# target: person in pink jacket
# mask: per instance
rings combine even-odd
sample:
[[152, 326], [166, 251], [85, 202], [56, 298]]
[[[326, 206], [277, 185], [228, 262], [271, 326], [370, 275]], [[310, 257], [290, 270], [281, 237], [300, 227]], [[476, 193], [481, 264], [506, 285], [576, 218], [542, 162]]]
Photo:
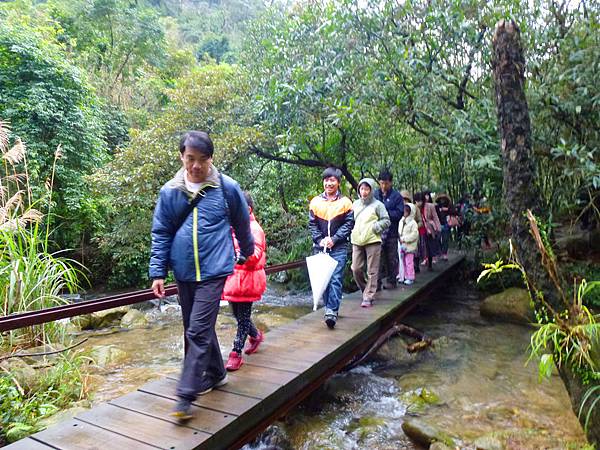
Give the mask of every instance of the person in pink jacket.
[[[249, 207], [251, 232], [255, 242], [254, 254], [248, 257], [244, 264], [235, 266], [234, 273], [227, 278], [223, 292], [222, 299], [229, 302], [233, 313], [237, 321], [237, 331], [235, 340], [225, 368], [229, 371], [234, 371], [239, 369], [243, 363], [242, 348], [247, 355], [256, 352], [260, 344], [264, 339], [264, 334], [256, 328], [251, 319], [252, 303], [261, 299], [262, 295], [266, 289], [266, 274], [264, 269], [266, 264], [266, 241], [264, 232], [253, 213], [253, 200], [248, 192], [243, 192]], [[235, 250], [239, 252], [238, 243], [233, 232]], [[249, 342], [244, 350], [244, 345], [249, 335]]]

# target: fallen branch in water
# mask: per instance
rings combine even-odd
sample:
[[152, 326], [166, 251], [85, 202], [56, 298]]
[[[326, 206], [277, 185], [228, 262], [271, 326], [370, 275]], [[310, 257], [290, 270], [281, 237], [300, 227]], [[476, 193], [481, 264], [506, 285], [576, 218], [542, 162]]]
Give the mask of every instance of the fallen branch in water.
[[11, 355], [0, 357], [0, 362], [11, 358], [20, 357], [27, 357], [44, 356], [49, 355], [56, 354], [70, 350], [86, 342], [88, 339], [87, 337], [79, 342], [72, 345], [63, 349], [45, 352], [33, 353], [16, 353]]
[[367, 359], [371, 355], [376, 352], [379, 348], [391, 338], [399, 334], [403, 334], [413, 338], [418, 339], [418, 341], [407, 346], [407, 353], [413, 353], [424, 350], [432, 345], [433, 342], [431, 338], [427, 338], [422, 332], [406, 325], [402, 324], [395, 324], [377, 339], [367, 351], [361, 355], [358, 355], [349, 362], [341, 371], [348, 371], [359, 365]]

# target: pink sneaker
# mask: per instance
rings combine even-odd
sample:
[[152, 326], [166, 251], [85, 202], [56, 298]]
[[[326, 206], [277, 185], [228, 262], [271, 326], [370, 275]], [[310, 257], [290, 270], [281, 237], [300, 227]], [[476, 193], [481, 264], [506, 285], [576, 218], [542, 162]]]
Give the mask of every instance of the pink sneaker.
[[227, 371], [235, 371], [239, 369], [242, 365], [244, 361], [240, 353], [234, 352], [236, 351], [232, 351], [229, 355], [228, 360], [225, 367]]
[[256, 338], [250, 337], [249, 336], [248, 342], [244, 350], [244, 353], [248, 355], [254, 353], [258, 350], [259, 345], [264, 341], [264, 334], [262, 331], [258, 330], [258, 334]]

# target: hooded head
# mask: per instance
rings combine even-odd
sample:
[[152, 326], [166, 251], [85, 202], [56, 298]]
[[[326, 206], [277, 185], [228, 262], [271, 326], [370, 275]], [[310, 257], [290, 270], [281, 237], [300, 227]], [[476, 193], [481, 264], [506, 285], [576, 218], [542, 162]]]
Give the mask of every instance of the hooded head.
[[416, 208], [417, 207], [413, 204], [408, 202], [404, 204], [405, 211], [408, 207], [410, 210], [408, 217], [405, 216], [405, 222], [409, 222], [415, 220]]
[[[374, 192], [377, 185], [376, 181], [371, 178], [365, 178], [359, 181], [358, 187], [358, 191], [359, 197], [361, 201], [366, 204], [370, 203], [373, 199]], [[365, 187], [369, 188], [368, 194], [364, 196], [363, 195], [366, 191]]]

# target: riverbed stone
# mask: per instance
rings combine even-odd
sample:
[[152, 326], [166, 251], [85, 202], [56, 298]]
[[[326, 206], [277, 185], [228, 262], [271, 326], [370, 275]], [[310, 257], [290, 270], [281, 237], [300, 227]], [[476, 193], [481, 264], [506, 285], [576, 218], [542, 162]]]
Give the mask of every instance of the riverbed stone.
[[8, 372], [25, 392], [35, 391], [39, 384], [39, 377], [36, 370], [21, 358], [11, 358], [1, 362], [1, 366], [3, 370]]
[[503, 450], [504, 446], [500, 439], [492, 436], [483, 436], [476, 439], [473, 444], [477, 450]]
[[455, 444], [453, 439], [449, 435], [430, 424], [420, 419], [409, 419], [402, 423], [402, 429], [406, 435], [408, 437], [415, 442], [428, 447], [435, 442], [441, 442], [449, 446], [454, 447]]
[[99, 311], [92, 313], [94, 324], [94, 328], [102, 328], [109, 327], [114, 325], [118, 325], [123, 316], [131, 309], [129, 306], [120, 306], [122, 307], [112, 308], [107, 310]]
[[482, 316], [496, 320], [520, 324], [530, 324], [535, 321], [534, 313], [528, 292], [524, 289], [518, 288], [510, 288], [500, 293], [489, 296], [480, 304], [480, 312]]
[[127, 357], [127, 353], [114, 345], [102, 345], [100, 346], [95, 346], [91, 348], [90, 356], [96, 365], [102, 368], [120, 363], [124, 361]]
[[122, 328], [142, 328], [147, 327], [149, 323], [148, 319], [145, 314], [138, 310], [139, 309], [132, 308], [122, 317], [120, 323]]
[[441, 442], [434, 442], [429, 446], [429, 450], [454, 450], [454, 447], [451, 447]]

